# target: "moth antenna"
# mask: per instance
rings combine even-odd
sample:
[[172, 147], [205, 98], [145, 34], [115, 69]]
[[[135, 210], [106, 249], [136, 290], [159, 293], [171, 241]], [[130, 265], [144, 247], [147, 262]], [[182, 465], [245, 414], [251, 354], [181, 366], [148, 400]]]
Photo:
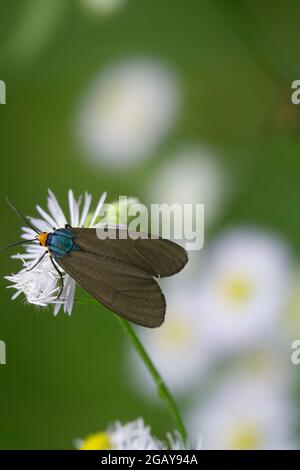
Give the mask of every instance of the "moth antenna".
[[30, 228], [36, 233], [39, 234], [40, 232], [35, 229], [35, 228], [27, 219], [6, 197], [6, 201], [11, 208], [22, 221]]
[[1, 248], [0, 247], [0, 252], [4, 251], [9, 248], [24, 244], [33, 242], [34, 241], [38, 241], [35, 239], [31, 239], [29, 240], [20, 240], [22, 241], [12, 243], [5, 246]]

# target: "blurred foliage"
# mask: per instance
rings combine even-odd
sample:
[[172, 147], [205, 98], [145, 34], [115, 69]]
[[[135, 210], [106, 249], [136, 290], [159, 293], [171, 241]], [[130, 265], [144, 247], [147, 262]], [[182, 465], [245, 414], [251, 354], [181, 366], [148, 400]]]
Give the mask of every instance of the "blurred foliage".
[[[235, 182], [235, 197], [223, 218], [211, 231], [236, 222], [249, 222], [278, 231], [289, 241], [296, 257], [300, 254], [300, 224], [298, 213], [300, 158], [299, 112], [290, 102], [290, 83], [300, 76], [298, 56], [300, 5], [294, 0], [283, 2], [248, 0], [232, 1], [212, 0], [129, 0], [114, 16], [98, 17], [87, 14], [80, 2], [27, 0], [23, 2], [2, 0], [0, 7], [0, 78], [7, 83], [7, 105], [0, 107], [0, 143], [1, 147], [0, 204], [2, 223], [1, 245], [18, 239], [20, 223], [5, 204], [6, 195], [25, 213], [32, 214], [35, 204], [43, 204], [48, 186], [54, 190], [60, 201], [65, 201], [69, 186], [79, 194], [86, 189], [97, 196], [107, 189], [110, 201], [122, 193], [143, 199], [145, 184], [175, 144], [185, 141], [202, 141], [216, 147]], [[70, 318], [61, 314], [55, 319], [52, 314], [10, 299], [10, 291], [5, 290], [6, 282], [2, 279], [0, 337], [7, 343], [7, 365], [0, 368], [1, 425], [0, 432], [0, 448], [71, 448], [73, 439], [105, 427], [112, 419], [129, 420], [141, 415], [152, 425], [155, 434], [161, 434], [174, 426], [165, 410], [142, 400], [132, 389], [130, 376], [123, 367], [124, 336], [113, 315], [103, 307], [78, 304]], [[74, 138], [74, 116], [82, 93], [103, 65], [128, 56], [148, 56], [164, 60], [178, 72], [184, 91], [184, 111], [177, 128], [152, 159], [127, 174], [119, 174], [100, 168], [96, 170], [82, 159]], [[18, 268], [17, 262], [2, 254], [1, 277]]]

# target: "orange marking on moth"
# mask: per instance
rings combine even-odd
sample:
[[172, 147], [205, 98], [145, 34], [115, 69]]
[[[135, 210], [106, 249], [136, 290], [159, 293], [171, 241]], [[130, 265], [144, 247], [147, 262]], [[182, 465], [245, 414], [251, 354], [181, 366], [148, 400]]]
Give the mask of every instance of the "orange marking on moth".
[[47, 243], [48, 233], [46, 232], [44, 232], [40, 234], [37, 237], [37, 238], [39, 242], [43, 247], [47, 247]]

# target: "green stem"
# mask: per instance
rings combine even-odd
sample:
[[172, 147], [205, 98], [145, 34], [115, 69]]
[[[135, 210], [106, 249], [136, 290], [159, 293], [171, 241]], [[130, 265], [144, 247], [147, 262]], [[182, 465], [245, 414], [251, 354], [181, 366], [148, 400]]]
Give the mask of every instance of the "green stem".
[[125, 320], [117, 316], [118, 319], [123, 329], [129, 338], [132, 344], [147, 368], [155, 383], [156, 384], [158, 393], [161, 399], [165, 402], [175, 421], [178, 429], [185, 443], [187, 439], [187, 433], [185, 427], [181, 418], [179, 410], [177, 404], [162, 378], [145, 349], [139, 338], [135, 332], [134, 328]]
[[[176, 402], [161, 376], [156, 368], [131, 324], [127, 321], [116, 315], [116, 317], [127, 335], [136, 351], [147, 368], [157, 387], [158, 394], [160, 397], [166, 404], [176, 423], [178, 432], [180, 433], [185, 443], [187, 440], [187, 433]], [[76, 301], [80, 303], [95, 303], [94, 299], [82, 298], [76, 298]]]

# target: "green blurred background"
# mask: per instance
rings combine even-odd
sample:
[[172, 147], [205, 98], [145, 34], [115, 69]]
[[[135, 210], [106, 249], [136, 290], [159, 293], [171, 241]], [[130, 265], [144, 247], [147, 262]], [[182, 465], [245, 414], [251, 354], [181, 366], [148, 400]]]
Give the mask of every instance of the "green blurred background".
[[[236, 183], [235, 192], [224, 214], [206, 235], [210, 236], [223, 227], [236, 222], [251, 222], [276, 231], [288, 240], [296, 259], [300, 254], [299, 185], [300, 164], [299, 109], [290, 102], [292, 80], [300, 79], [300, 64], [298, 58], [300, 4], [294, 0], [283, 2], [262, 1], [188, 0], [127, 0], [119, 11], [109, 15], [96, 15], [86, 10], [81, 2], [60, 0], [0, 1], [0, 78], [7, 84], [7, 105], [0, 105], [0, 142], [1, 162], [0, 183], [1, 245], [17, 240], [20, 232], [20, 222], [4, 203], [7, 195], [24, 213], [33, 214], [35, 204], [44, 205], [47, 188], [53, 189], [60, 201], [65, 202], [68, 187], [79, 194], [88, 189], [96, 198], [106, 189], [110, 201], [122, 193], [146, 200], [145, 186], [151, 176], [168, 157], [171, 147], [182, 141], [201, 141], [220, 150], [223, 165]], [[142, 415], [151, 424], [155, 434], [160, 435], [173, 425], [167, 412], [134, 392], [123, 362], [125, 338], [113, 315], [99, 305], [77, 305], [70, 318], [62, 313], [55, 318], [49, 308], [46, 312], [17, 300], [10, 301], [11, 292], [5, 289], [8, 282], [1, 280], [0, 338], [7, 344], [7, 365], [0, 367], [0, 448], [71, 448], [73, 439], [104, 428], [115, 419], [126, 421]], [[166, 63], [176, 71], [182, 85], [184, 106], [177, 126], [151, 158], [127, 172], [119, 172], [99, 166], [95, 168], [84, 160], [74, 138], [73, 122], [80, 98], [94, 77], [107, 63], [132, 56], [153, 57]], [[2, 254], [1, 277], [18, 269], [19, 263]]]

